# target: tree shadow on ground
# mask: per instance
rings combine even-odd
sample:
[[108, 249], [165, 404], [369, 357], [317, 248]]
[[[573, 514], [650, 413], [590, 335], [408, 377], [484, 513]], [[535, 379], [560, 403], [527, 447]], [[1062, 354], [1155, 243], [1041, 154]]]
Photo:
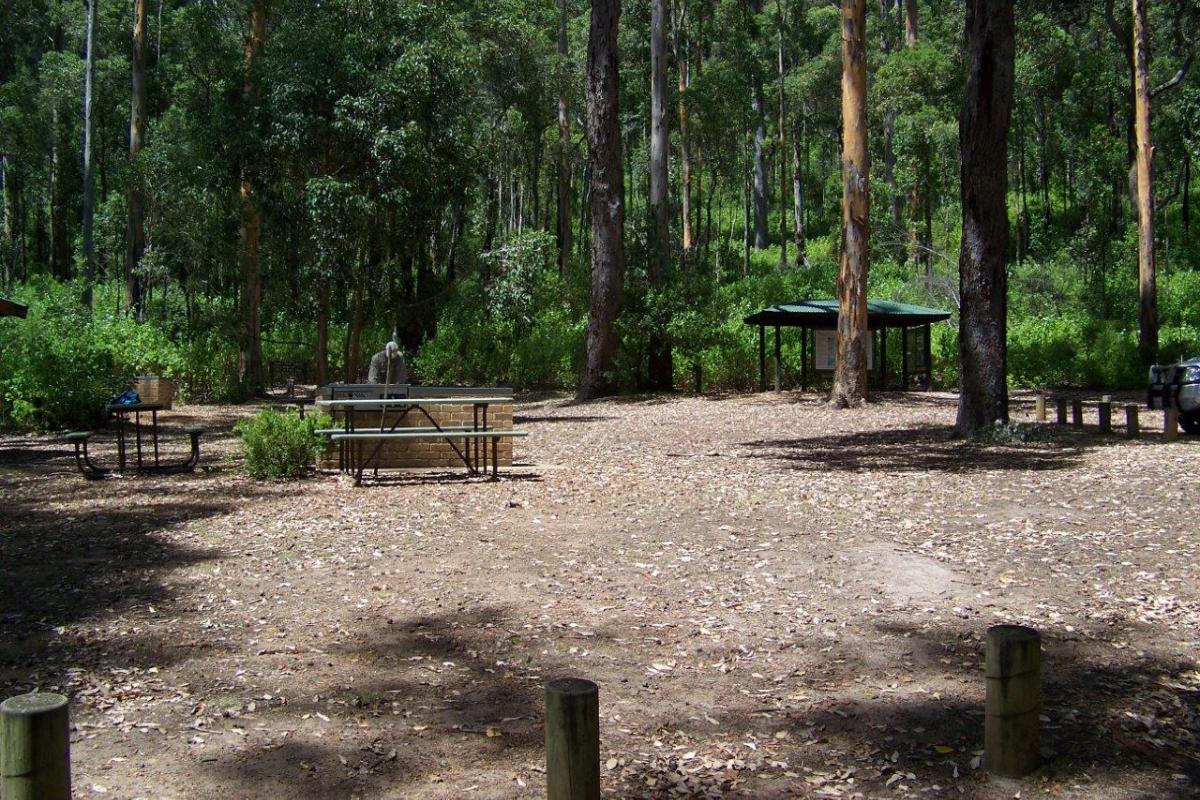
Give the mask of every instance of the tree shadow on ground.
[[1044, 440], [995, 444], [953, 439], [951, 426], [928, 425], [903, 428], [803, 438], [769, 439], [746, 442], [738, 445], [749, 451], [745, 457], [777, 460], [797, 470], [826, 471], [940, 472], [957, 473], [1003, 470], [1034, 471], [1066, 469], [1077, 465], [1089, 449], [1117, 444], [1120, 439], [1051, 433]]
[[[85, 482], [81, 477], [79, 486], [26, 482], [6, 482], [15, 488], [7, 500], [4, 525], [0, 530], [0, 682], [20, 686], [34, 669], [43, 681], [73, 662], [107, 656], [103, 649], [114, 642], [91, 640], [63, 628], [79, 622], [98, 623], [138, 606], [169, 607], [176, 597], [163, 579], [173, 570], [223, 556], [219, 549], [178, 545], [156, 535], [161, 530], [229, 513], [244, 496], [230, 496], [226, 488], [193, 479], [164, 490], [164, 482], [117, 481]], [[139, 648], [158, 653], [169, 649], [147, 641], [121, 640], [109, 654], [124, 663], [137, 663]], [[163, 658], [156, 655], [153, 664], [163, 664]]]
[[[529, 765], [541, 764], [543, 756], [543, 682], [566, 674], [561, 659], [542, 653], [535, 664], [502, 648], [499, 641], [527, 635], [505, 607], [493, 605], [466, 611], [459, 610], [376, 623], [347, 643], [327, 650], [350, 663], [365, 665], [366, 679], [306, 688], [305, 697], [257, 714], [269, 727], [293, 729], [315, 724], [319, 714], [331, 720], [320, 740], [292, 741], [289, 749], [266, 747], [250, 758], [218, 758], [203, 765], [240, 796], [294, 797], [325, 790], [320, 796], [374, 796], [411, 790], [421, 783], [443, 784], [446, 796], [455, 796], [455, 787], [443, 781], [468, 780], [483, 773], [473, 797], [507, 797], [517, 792], [510, 762], [514, 756]], [[298, 769], [297, 758], [302, 758], [312, 769]], [[526, 774], [528, 782], [541, 780], [536, 774]]]
[[[1152, 697], [1175, 679], [1195, 674], [1195, 662], [1178, 656], [1112, 648], [1113, 627], [1101, 625], [1093, 632], [1066, 641], [1047, 635], [1043, 641], [1041, 750], [1046, 760], [1038, 771], [1019, 782], [991, 779], [972, 763], [983, 747], [983, 639], [972, 632], [953, 628], [888, 623], [876, 626], [881, 636], [900, 637], [915, 659], [899, 682], [868, 666], [866, 659], [849, 659], [865, 682], [847, 682], [841, 696], [781, 704], [777, 709], [747, 705], [717, 713], [719, 734], [699, 723], [663, 722], [696, 738], [717, 736], [723, 741], [735, 741], [750, 731], [775, 747], [767, 759], [785, 760], [797, 774], [829, 776], [824, 784], [832, 791], [864, 790], [868, 797], [916, 791], [970, 798], [1011, 798], [1019, 789], [1039, 789], [1054, 797], [1064, 786], [1080, 784], [1111, 789], [1115, 797], [1173, 800], [1196, 797], [1200, 791], [1200, 757], [1193, 751], [1194, 729], [1176, 738], [1174, 749], [1137, 746], [1138, 731], [1127, 732], [1130, 711], [1142, 711], [1152, 701], [1194, 724], [1200, 719], [1200, 692], [1184, 685], [1166, 699]], [[727, 796], [772, 798], [793, 796], [790, 787], [768, 788]], [[623, 776], [633, 786], [661, 779], [661, 774], [642, 769]], [[782, 690], [803, 691], [803, 677]]]

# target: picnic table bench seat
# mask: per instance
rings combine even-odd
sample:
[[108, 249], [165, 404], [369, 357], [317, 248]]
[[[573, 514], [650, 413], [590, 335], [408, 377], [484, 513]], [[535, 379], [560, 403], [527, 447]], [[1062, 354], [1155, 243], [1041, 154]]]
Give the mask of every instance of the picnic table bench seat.
[[74, 445], [74, 450], [77, 467], [84, 476], [90, 480], [101, 479], [112, 471], [97, 466], [90, 461], [88, 450], [88, 441], [95, 432], [89, 431], [74, 431], [66, 434], [66, 441]]
[[[396, 428], [396, 432], [428, 433], [447, 432], [470, 432], [477, 429], [469, 425], [456, 426], [445, 425], [440, 428], [429, 426], [416, 426]], [[313, 432], [318, 435], [331, 436], [349, 433], [375, 433], [388, 432], [371, 427], [349, 430], [343, 428], [329, 428], [317, 429]]]
[[[88, 450], [88, 442], [95, 432], [90, 430], [69, 432], [65, 437], [66, 441], [74, 446], [76, 465], [84, 477], [93, 480], [99, 479], [111, 474], [113, 470], [101, 467], [91, 462]], [[198, 463], [200, 454], [199, 439], [207, 430], [205, 426], [197, 425], [184, 426], [184, 432], [188, 434], [190, 441], [190, 451], [188, 459], [181, 463], [152, 467], [145, 467], [141, 470], [161, 473], [171, 473], [192, 472]]]

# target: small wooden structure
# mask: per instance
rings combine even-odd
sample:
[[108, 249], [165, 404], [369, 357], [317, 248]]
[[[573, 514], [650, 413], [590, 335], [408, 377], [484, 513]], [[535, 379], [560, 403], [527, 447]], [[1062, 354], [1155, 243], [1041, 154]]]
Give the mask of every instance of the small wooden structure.
[[[926, 388], [930, 388], [931, 358], [931, 324], [949, 319], [952, 313], [944, 310], [880, 300], [868, 300], [868, 329], [872, 335], [872, 348], [879, 353], [877, 361], [879, 389], [887, 389], [887, 333], [889, 329], [901, 329], [902, 389], [908, 390], [910, 376], [924, 375]], [[774, 327], [775, 390], [781, 390], [781, 327], [801, 328], [801, 388], [807, 390], [810, 359], [815, 359], [817, 348], [816, 331], [836, 331], [838, 314], [838, 301], [832, 298], [800, 301], [771, 306], [745, 318], [744, 323], [759, 326], [760, 391], [767, 390], [766, 355], [766, 327]], [[914, 328], [920, 342], [919, 358], [914, 361], [910, 356], [910, 331]]]
[[0, 298], [0, 317], [11, 317], [25, 318], [27, 314], [27, 306], [4, 298]]

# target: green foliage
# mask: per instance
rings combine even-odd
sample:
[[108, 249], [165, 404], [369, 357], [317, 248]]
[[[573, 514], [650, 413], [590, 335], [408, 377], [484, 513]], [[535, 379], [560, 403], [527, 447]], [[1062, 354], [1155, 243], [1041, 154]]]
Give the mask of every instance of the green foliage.
[[94, 335], [96, 329], [79, 310], [57, 309], [57, 313], [47, 313], [45, 306], [35, 303], [27, 319], [0, 319], [0, 427], [45, 430], [95, 427], [104, 417], [103, 406], [112, 396], [124, 390], [132, 379], [135, 369], [117, 361], [109, 348]]
[[436, 334], [424, 343], [414, 361], [414, 370], [426, 383], [500, 383], [524, 388], [569, 386], [574, 382], [580, 370], [585, 322], [577, 307], [572, 306], [567, 285], [556, 273], [554, 238], [541, 231], [521, 235], [485, 258], [480, 273], [463, 280], [439, 315]]
[[268, 407], [254, 416], [240, 421], [235, 426], [234, 431], [242, 440], [246, 471], [252, 477], [258, 479], [292, 479], [305, 475], [310, 466], [326, 449], [329, 440], [314, 431], [330, 427], [332, 422], [325, 414], [315, 413], [302, 417], [295, 411], [282, 412]]

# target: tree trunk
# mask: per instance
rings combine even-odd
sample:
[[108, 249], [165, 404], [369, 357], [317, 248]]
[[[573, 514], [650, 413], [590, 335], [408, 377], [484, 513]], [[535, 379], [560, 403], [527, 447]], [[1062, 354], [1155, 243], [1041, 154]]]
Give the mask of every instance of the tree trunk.
[[1035, 101], [1035, 125], [1038, 137], [1038, 173], [1039, 187], [1042, 203], [1042, 214], [1044, 223], [1048, 229], [1051, 223], [1052, 211], [1050, 204], [1049, 185], [1049, 176], [1050, 172], [1048, 150], [1048, 118], [1044, 103], [1039, 96]]
[[[252, 155], [241, 167], [239, 194], [240, 208], [239, 254], [241, 335], [239, 345], [239, 379], [244, 391], [252, 394], [262, 391], [264, 379], [262, 366], [261, 331], [262, 281], [260, 258], [261, 228], [261, 209], [258, 194], [258, 165]], [[255, 114], [259, 99], [259, 90], [256, 73], [256, 64], [264, 45], [266, 14], [266, 0], [252, 0], [248, 33], [244, 48], [244, 74], [243, 93], [244, 107], [248, 114]]]
[[868, 373], [867, 285], [869, 265], [869, 163], [868, 156], [865, 0], [842, 0], [842, 87], [843, 148], [842, 159], [843, 185], [843, 247], [837, 284], [839, 307], [837, 337], [837, 359], [830, 405], [837, 408], [859, 406], [866, 402]]
[[781, 246], [779, 266], [781, 270], [786, 269], [788, 261], [788, 221], [786, 211], [787, 181], [787, 168], [786, 125], [785, 56], [784, 49], [786, 24], [783, 12], [783, 0], [776, 1], [778, 37], [777, 56], [778, 78], [778, 142], [777, 146], [779, 177], [780, 242]]
[[797, 268], [807, 267], [804, 216], [803, 178], [800, 148], [800, 138], [805, 132], [806, 123], [801, 121], [800, 125], [793, 123], [793, 132], [791, 145], [792, 149], [793, 214], [793, 226]]
[[3, 251], [0, 255], [3, 259], [3, 287], [8, 288], [12, 283], [16, 269], [16, 206], [14, 180], [10, 175], [8, 156], [0, 152], [0, 193], [2, 199], [3, 223], [0, 227], [0, 244], [3, 244]]
[[84, 265], [84, 284], [82, 303], [90, 308], [93, 301], [93, 287], [95, 279], [95, 260], [93, 231], [95, 204], [95, 184], [92, 157], [93, 118], [92, 101], [95, 60], [94, 54], [96, 7], [99, 0], [87, 0], [85, 47], [85, 74], [83, 108], [83, 150], [82, 155], [83, 175], [82, 198], [82, 238]]
[[[144, 291], [139, 266], [145, 248], [144, 237], [143, 200], [139, 177], [135, 166], [127, 188], [127, 218], [126, 251], [124, 265], [125, 305], [139, 321], [143, 315]], [[134, 0], [134, 17], [132, 35], [131, 66], [131, 99], [129, 155], [131, 164], [135, 165], [143, 143], [146, 125], [145, 51], [146, 25], [146, 0]]]
[[328, 383], [329, 370], [328, 347], [328, 341], [330, 290], [328, 279], [321, 275], [318, 279], [317, 307], [316, 312], [316, 328], [315, 379], [318, 387]]
[[[923, 243], [917, 227], [918, 215], [923, 213], [922, 181], [928, 170], [922, 170], [914, 182], [908, 198], [909, 210], [908, 214], [909, 220], [908, 239], [911, 249], [911, 260], [914, 265], [925, 265], [927, 282], [931, 277], [931, 254], [922, 248]], [[904, 22], [906, 47], [914, 47], [918, 41], [918, 12], [916, 0], [904, 0]]]
[[[51, 101], [50, 116], [50, 210], [50, 232], [49, 251], [50, 273], [59, 280], [65, 281], [70, 279], [70, 248], [66, 228], [66, 202], [63, 175], [63, 131], [64, 127], [59, 100]], [[53, 37], [53, 46], [56, 53], [63, 53], [65, 46], [64, 26], [60, 23], [55, 26]]]
[[621, 157], [622, 148], [619, 109], [618, 34], [621, 9], [620, 0], [592, 0], [586, 81], [591, 223], [591, 300], [586, 341], [586, 364], [577, 396], [586, 399], [613, 394], [619, 389], [613, 367], [619, 342], [615, 325], [622, 302], [624, 274], [624, 180]]
[[[651, 0], [651, 78], [650, 119], [651, 131], [649, 165], [650, 285], [653, 290], [662, 290], [666, 286], [671, 254], [668, 196], [669, 131], [667, 121], [666, 34], [667, 0]], [[673, 383], [673, 367], [670, 341], [664, 329], [668, 320], [656, 314], [649, 335], [648, 385], [651, 390], [670, 391]]]
[[1009, 232], [1007, 204], [1007, 146], [1011, 115], [1014, 75], [1014, 0], [968, 0], [966, 10], [968, 73], [960, 119], [961, 188], [963, 231], [959, 263], [961, 304], [960, 309], [959, 354], [961, 385], [955, 433], [964, 436], [972, 436], [997, 421], [1008, 423], [1006, 344], [1007, 288], [1006, 261]]
[[[763, 89], [763, 79], [757, 67], [754, 68], [752, 103], [755, 121], [752, 196], [754, 231], [754, 239], [753, 244], [756, 249], [765, 249], [768, 244], [768, 203], [766, 193], [766, 169], [764, 149], [765, 137], [765, 101]], [[754, 14], [759, 15], [763, 9], [763, 0], [751, 0], [750, 7]]]
[[1184, 157], [1184, 170], [1182, 202], [1181, 217], [1185, 233], [1190, 232], [1190, 219], [1191, 215], [1190, 208], [1191, 182], [1191, 176], [1192, 160], [1190, 152], [1185, 150]]
[[561, 69], [557, 107], [559, 136], [557, 188], [557, 224], [558, 264], [560, 276], [564, 276], [568, 271], [572, 249], [571, 210], [571, 157], [570, 124], [567, 91], [566, 64], [568, 57], [568, 46], [567, 27], [568, 17], [567, 0], [559, 0], [559, 25], [557, 45]]
[[5, 238], [8, 248], [8, 259], [5, 265], [5, 278], [7, 286], [24, 275], [26, 270], [25, 256], [26, 222], [26, 211], [23, 199], [23, 182], [22, 177], [11, 156], [0, 155], [0, 160], [4, 173]]
[[[358, 268], [353, 270], [350, 277], [352, 284], [351, 312], [348, 331], [346, 349], [346, 362], [344, 366], [344, 378], [347, 383], [353, 383], [358, 382], [360, 369], [363, 361], [362, 356], [362, 334], [364, 322], [364, 270], [361, 263]], [[355, 256], [360, 262], [363, 258], [363, 254], [359, 253]]]
[[764, 148], [765, 138], [765, 117], [764, 100], [761, 85], [755, 88], [753, 106], [757, 122], [754, 134], [754, 156], [752, 189], [753, 203], [753, 245], [755, 249], [765, 249], [768, 245], [768, 205], [766, 193], [766, 172]]
[[678, 111], [679, 125], [681, 190], [680, 194], [682, 225], [682, 248], [685, 260], [692, 251], [695, 244], [692, 217], [692, 181], [691, 146], [689, 137], [688, 112], [686, 93], [690, 80], [686, 33], [686, 19], [687, 9], [686, 0], [681, 0], [675, 27], [676, 57], [678, 64]]
[[1151, 97], [1148, 70], [1147, 0], [1133, 0], [1133, 56], [1135, 64], [1136, 168], [1138, 223], [1139, 350], [1143, 361], [1146, 365], [1152, 364], [1157, 357], [1158, 345], [1158, 313], [1156, 289], [1156, 269], [1154, 243], [1153, 147], [1151, 124]]
[[492, 251], [500, 212], [498, 207], [499, 189], [496, 180], [489, 169], [485, 183], [485, 192], [486, 202], [484, 212], [484, 229], [482, 243], [482, 252], [487, 253]]
[[[888, 191], [888, 199], [894, 233], [887, 238], [891, 239], [898, 235], [903, 226], [902, 198], [897, 188], [895, 173], [896, 158], [894, 145], [896, 112], [888, 107], [883, 113], [884, 131], [884, 178]], [[879, 0], [881, 24], [880, 36], [882, 53], [885, 61], [892, 51], [893, 37], [889, 30], [892, 21], [888, 13], [889, 0]], [[893, 246], [893, 250], [899, 249]]]

